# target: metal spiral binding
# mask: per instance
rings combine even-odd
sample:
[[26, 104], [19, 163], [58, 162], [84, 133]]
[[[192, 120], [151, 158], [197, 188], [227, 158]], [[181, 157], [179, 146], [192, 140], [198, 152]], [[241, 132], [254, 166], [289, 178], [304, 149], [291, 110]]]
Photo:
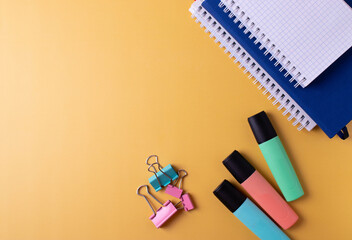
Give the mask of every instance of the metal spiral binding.
[[292, 76], [289, 80], [290, 84], [295, 80], [296, 82], [294, 86], [296, 88], [302, 84], [306, 81], [306, 79], [288, 59], [282, 53], [280, 49], [277, 49], [277, 46], [268, 38], [267, 38], [265, 33], [262, 33], [260, 28], [256, 27], [255, 23], [251, 21], [250, 17], [246, 16], [246, 13], [236, 4], [236, 0], [222, 0], [219, 4], [219, 8], [224, 8], [223, 11], [227, 14], [230, 10], [229, 17], [231, 18], [235, 16], [234, 23], [240, 22], [239, 27], [241, 30], [244, 26], [244, 33], [251, 33], [249, 37], [251, 40], [254, 36], [256, 39], [254, 42], [256, 45], [259, 41], [261, 44], [259, 47], [260, 51], [265, 48], [266, 50], [264, 54], [265, 55], [271, 54], [270, 61], [275, 60], [277, 61], [273, 64], [276, 66], [281, 65], [280, 72], [286, 69], [285, 77]]
[[244, 72], [249, 72], [249, 80], [253, 77], [256, 79], [252, 82], [255, 84], [259, 83], [258, 89], [264, 88], [263, 94], [271, 93], [267, 98], [270, 99], [274, 98], [273, 105], [280, 103], [279, 110], [284, 109], [283, 115], [290, 113], [288, 120], [296, 119], [293, 123], [294, 127], [299, 124], [298, 130], [305, 128], [309, 131], [317, 125], [295, 101], [291, 98], [271, 76], [263, 69], [260, 66], [245, 50], [242, 46], [235, 41], [232, 37], [201, 5], [204, 0], [197, 0], [191, 5], [190, 11], [192, 14], [192, 18], [196, 18], [195, 20], [202, 28], [205, 27], [205, 32], [210, 34], [210, 38], [214, 38], [215, 43], [220, 43], [220, 48], [225, 48], [224, 52], [229, 54], [229, 58], [234, 59], [235, 63], [239, 62], [239, 67], [240, 69], [244, 67]]

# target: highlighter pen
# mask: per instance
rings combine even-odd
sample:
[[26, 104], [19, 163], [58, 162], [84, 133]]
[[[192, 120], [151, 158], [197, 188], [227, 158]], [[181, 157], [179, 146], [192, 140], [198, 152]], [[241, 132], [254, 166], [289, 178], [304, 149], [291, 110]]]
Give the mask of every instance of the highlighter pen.
[[297, 199], [302, 196], [304, 193], [300, 183], [292, 165], [282, 144], [266, 113], [263, 111], [247, 119], [253, 132], [256, 140], [265, 159], [281, 191], [287, 201], [292, 201]]
[[213, 193], [239, 220], [243, 223], [256, 235], [263, 240], [285, 240], [289, 239], [285, 233], [264, 213], [249, 199], [236, 188], [228, 181], [224, 180], [216, 189]]
[[289, 228], [298, 220], [298, 216], [288, 204], [270, 184], [266, 180], [239, 152], [235, 150], [222, 162], [225, 166], [235, 178], [243, 187], [247, 192], [270, 217], [280, 226], [285, 230]]

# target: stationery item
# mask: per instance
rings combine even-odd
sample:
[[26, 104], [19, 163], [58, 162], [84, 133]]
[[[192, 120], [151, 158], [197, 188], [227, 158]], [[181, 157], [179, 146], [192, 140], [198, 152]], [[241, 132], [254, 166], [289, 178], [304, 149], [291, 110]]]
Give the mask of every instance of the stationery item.
[[[179, 176], [177, 180], [172, 184], [167, 185], [166, 190], [165, 188], [165, 193], [166, 193], [177, 198], [181, 198], [183, 190], [182, 188], [181, 190], [182, 182], [183, 178], [189, 174], [185, 171], [186, 170], [181, 169], [179, 170], [178, 171], [178, 176]], [[179, 180], [179, 183], [177, 188], [176, 185]], [[182, 175], [181, 177], [181, 173], [185, 173]]]
[[352, 46], [352, 9], [342, 0], [322, 0], [318, 1], [304, 0], [294, 0], [292, 1], [282, 0], [260, 1], [252, 0], [222, 0], [222, 4], [228, 8], [240, 23], [240, 28], [251, 33], [250, 37], [256, 37], [255, 41], [260, 49], [266, 48], [266, 55], [271, 53], [271, 60], [276, 60], [276, 65], [281, 64], [281, 71], [285, 69], [289, 73], [285, 77], [291, 76], [290, 82], [297, 81], [296, 86], [300, 85], [306, 87], [338, 58]]
[[[158, 191], [164, 186], [166, 186], [172, 182], [172, 179], [167, 173], [166, 174], [158, 163], [153, 163], [148, 167], [148, 171], [153, 173], [155, 178], [154, 177], [154, 182], [153, 180], [151, 181], [150, 179], [150, 182], [157, 192]], [[158, 175], [157, 169], [158, 169], [160, 174]], [[156, 165], [156, 169], [155, 167]]]
[[[173, 185], [170, 184], [166, 186], [165, 193], [180, 199], [181, 200], [177, 205], [181, 203], [182, 203], [183, 207], [184, 210], [187, 211], [194, 209], [194, 206], [188, 193], [181, 194], [183, 193], [183, 189], [181, 187], [183, 178], [188, 175], [187, 171], [180, 169], [178, 172], [179, 178], [175, 181]], [[176, 187], [177, 181], [178, 183], [178, 187]], [[183, 174], [183, 175], [181, 174], [182, 172]]]
[[268, 217], [249, 199], [236, 188], [232, 184], [225, 179], [213, 192], [216, 197], [243, 223], [256, 235], [263, 240], [279, 240], [289, 239], [281, 229]]
[[[220, 42], [220, 47], [225, 47], [225, 52], [229, 52], [231, 58], [235, 58], [235, 62], [240, 62], [240, 67], [246, 67], [245, 71], [251, 72], [249, 77], [255, 76], [255, 83], [259, 82], [259, 88], [265, 89], [264, 94], [270, 93], [269, 99], [274, 99], [273, 104], [280, 103], [279, 109], [285, 108], [284, 115], [290, 113], [289, 120], [294, 119], [293, 125], [299, 124], [299, 130], [305, 128], [309, 131], [317, 124], [325, 132], [328, 137], [333, 138], [337, 133], [343, 140], [349, 135], [345, 127], [352, 118], [352, 108], [348, 107], [352, 102], [352, 85], [350, 84], [352, 79], [352, 48], [348, 49], [343, 55], [321, 74], [317, 78], [309, 87], [304, 88], [296, 88], [284, 77], [288, 72], [284, 70], [280, 72], [282, 65], [275, 66], [271, 60], [272, 55], [269, 53], [265, 57], [266, 48], [261, 49], [255, 44], [256, 38], [250, 38], [251, 34], [248, 29], [239, 29], [241, 21], [234, 22], [235, 18], [232, 12], [228, 13], [229, 9], [223, 6], [219, 7], [221, 4], [220, 0], [197, 0], [190, 8], [193, 17], [196, 17], [196, 21], [201, 23], [201, 27], [205, 26], [207, 32], [211, 32], [210, 36], [215, 38], [215, 42]], [[345, 0], [351, 7], [352, 5], [352, 0]]]
[[263, 111], [249, 118], [248, 117], [248, 121], [261, 151], [276, 181], [279, 186], [282, 193], [287, 201], [292, 201], [301, 197], [304, 193], [300, 183], [293, 167], [281, 142], [277, 134], [268, 117], [264, 111]]
[[176, 209], [180, 210], [178, 209], [184, 209], [185, 211], [189, 211], [194, 209], [194, 206], [188, 193], [186, 193], [182, 195], [180, 199], [182, 200], [180, 201], [175, 205], [176, 207], [180, 204], [182, 204], [182, 207]]
[[224, 165], [249, 194], [276, 223], [281, 226], [285, 230], [289, 228], [298, 220], [298, 216], [293, 210], [287, 203], [266, 180], [239, 152], [235, 150], [235, 151], [230, 154], [223, 162]]
[[[137, 188], [137, 195], [142, 196], [147, 202], [151, 209], [152, 209], [153, 213], [149, 218], [157, 228], [161, 227], [171, 216], [175, 214], [177, 210], [175, 206], [169, 200], [163, 204], [155, 197], [149, 192], [149, 188], [148, 185], [143, 185]], [[139, 193], [139, 192], [142, 187], [146, 187], [146, 190], [148, 194], [162, 206], [155, 212], [155, 211], [148, 199], [147, 199], [145, 195]]]
[[[254, 83], [260, 82], [258, 89], [264, 89], [263, 95], [269, 93], [268, 99], [274, 99], [273, 104], [280, 103], [279, 110], [284, 109], [283, 115], [290, 113], [288, 120], [290, 121], [294, 119], [293, 125], [298, 126], [298, 130], [306, 129], [309, 131], [317, 125], [313, 120], [290, 95], [265, 72], [247, 52], [245, 48], [240, 45], [244, 43], [244, 46], [249, 45], [242, 41], [241, 40], [247, 41], [248, 37], [246, 36], [241, 39], [235, 39], [235, 36], [229, 34], [230, 30], [236, 33], [238, 32], [243, 34], [243, 30], [236, 28], [231, 28], [233, 24], [232, 20], [218, 7], [220, 0], [206, 1], [202, 0], [198, 0], [190, 7], [191, 16], [196, 18], [196, 22], [201, 22], [201, 27], [205, 27], [205, 31], [210, 33], [210, 37], [215, 39], [216, 43], [220, 42], [220, 47], [225, 49], [225, 53], [230, 53], [229, 57], [234, 59], [235, 63], [240, 62], [239, 68], [245, 67], [244, 72], [250, 72], [249, 78], [255, 77]], [[220, 23], [220, 15], [224, 14], [224, 20], [229, 20], [227, 26], [230, 28], [225, 30], [223, 26]]]
[[[170, 164], [163, 168], [160, 164], [157, 155], [152, 155], [147, 158], [146, 163], [148, 166], [148, 171], [153, 173], [154, 175], [153, 176], [149, 178], [149, 182], [153, 187], [156, 191], [158, 191], [162, 189], [162, 187], [166, 186], [171, 183], [171, 181], [175, 180], [179, 177], [178, 176], [176, 172]], [[149, 163], [150, 158], [155, 158], [155, 162], [151, 163]]]
[[189, 194], [187, 193], [183, 194], [181, 197], [181, 201], [183, 205], [185, 211], [189, 211], [194, 209], [194, 207], [193, 202], [192, 202]]

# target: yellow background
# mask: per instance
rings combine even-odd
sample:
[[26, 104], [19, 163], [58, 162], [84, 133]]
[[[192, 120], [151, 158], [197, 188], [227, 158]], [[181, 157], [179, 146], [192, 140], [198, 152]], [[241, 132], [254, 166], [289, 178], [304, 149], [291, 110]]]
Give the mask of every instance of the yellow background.
[[[285, 119], [247, 78], [190, 17], [188, 10], [193, 1], [69, 0], [1, 0], [0, 5], [0, 110], [0, 238], [6, 240], [22, 240], [157, 239], [255, 239], [254, 235], [211, 194], [214, 188], [225, 178], [235, 182], [220, 162], [235, 149], [240, 150], [262, 174], [278, 189], [248, 126], [246, 118], [264, 109], [268, 112], [286, 148], [305, 190], [305, 196], [290, 204], [300, 216], [299, 222], [286, 233], [294, 239], [351, 239], [352, 202], [351, 183], [352, 177], [351, 140], [330, 139], [319, 129], [299, 132]], [[181, 212], [158, 231], [148, 219], [152, 212], [143, 199], [135, 194], [136, 188], [145, 183], [151, 174], [146, 171], [145, 158], [151, 154], [158, 154], [163, 165], [172, 164], [176, 168], [185, 168], [189, 173], [184, 182], [184, 188], [191, 194], [197, 208], [189, 213]], [[163, 202], [168, 198], [164, 193], [156, 193]]]

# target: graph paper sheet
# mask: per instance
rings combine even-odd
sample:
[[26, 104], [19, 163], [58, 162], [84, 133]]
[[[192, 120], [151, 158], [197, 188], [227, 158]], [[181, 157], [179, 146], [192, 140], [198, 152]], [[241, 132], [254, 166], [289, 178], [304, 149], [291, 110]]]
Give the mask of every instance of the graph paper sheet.
[[342, 0], [258, 0], [222, 0], [223, 4], [232, 12], [260, 43], [261, 47], [265, 47], [272, 56], [279, 63], [287, 70], [291, 77], [291, 81], [295, 80], [297, 85], [305, 87], [309, 84], [347, 50], [352, 46], [352, 9]]

